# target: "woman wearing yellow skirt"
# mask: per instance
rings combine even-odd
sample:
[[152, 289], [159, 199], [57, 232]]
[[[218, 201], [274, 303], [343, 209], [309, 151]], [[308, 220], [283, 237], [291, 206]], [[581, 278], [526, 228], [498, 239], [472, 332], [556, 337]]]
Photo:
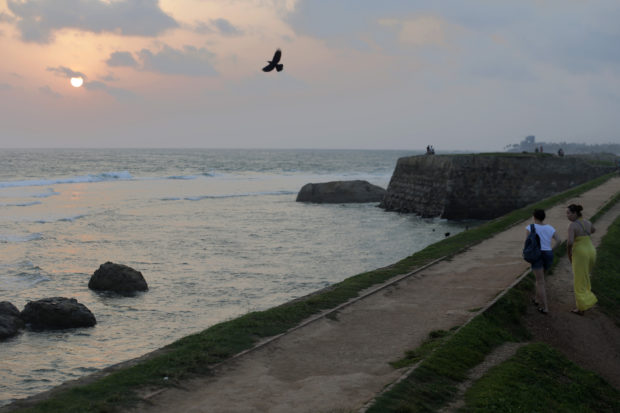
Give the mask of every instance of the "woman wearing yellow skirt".
[[583, 209], [581, 205], [572, 204], [568, 206], [566, 213], [567, 217], [571, 222], [568, 228], [567, 249], [569, 260], [572, 265], [575, 297], [576, 301], [576, 307], [572, 312], [579, 315], [583, 315], [584, 311], [592, 307], [597, 301], [597, 297], [591, 292], [590, 274], [596, 259], [596, 250], [591, 241], [590, 235], [595, 232], [594, 226], [588, 221], [582, 218], [581, 212]]

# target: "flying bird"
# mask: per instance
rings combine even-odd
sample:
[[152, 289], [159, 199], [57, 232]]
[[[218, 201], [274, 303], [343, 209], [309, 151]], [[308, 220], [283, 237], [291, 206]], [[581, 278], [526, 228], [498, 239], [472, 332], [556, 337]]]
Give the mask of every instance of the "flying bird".
[[268, 61], [269, 64], [262, 69], [265, 72], [269, 72], [273, 70], [274, 68], [279, 72], [283, 70], [283, 64], [279, 64], [281, 57], [281, 50], [277, 49], [271, 61]]

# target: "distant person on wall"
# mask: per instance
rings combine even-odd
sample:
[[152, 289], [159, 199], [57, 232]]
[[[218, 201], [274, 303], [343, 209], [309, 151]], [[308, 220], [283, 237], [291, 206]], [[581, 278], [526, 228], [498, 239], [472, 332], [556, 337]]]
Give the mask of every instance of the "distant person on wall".
[[571, 311], [579, 315], [583, 315], [584, 311], [594, 306], [597, 301], [596, 296], [591, 292], [590, 274], [596, 259], [596, 250], [591, 241], [590, 235], [596, 231], [591, 222], [582, 218], [582, 205], [570, 204], [566, 211], [566, 215], [570, 223], [568, 229], [567, 248], [568, 258], [572, 265], [575, 298], [576, 302], [576, 308]]
[[539, 149], [537, 145], [535, 148], [535, 153], [539, 153]]
[[559, 157], [563, 157], [564, 156], [564, 152], [562, 148], [558, 149], [558, 155]]
[[[543, 224], [546, 217], [545, 211], [541, 209], [537, 209], [533, 211], [534, 224], [534, 228], [540, 239], [540, 248], [542, 253], [539, 260], [531, 264], [532, 272], [534, 273], [536, 281], [536, 294], [532, 301], [538, 307], [538, 311], [544, 314], [548, 314], [548, 308], [545, 285], [544, 274], [551, 266], [553, 262], [553, 254], [551, 241], [554, 240], [556, 246], [560, 241], [554, 226]], [[526, 228], [526, 238], [530, 232], [529, 224]]]

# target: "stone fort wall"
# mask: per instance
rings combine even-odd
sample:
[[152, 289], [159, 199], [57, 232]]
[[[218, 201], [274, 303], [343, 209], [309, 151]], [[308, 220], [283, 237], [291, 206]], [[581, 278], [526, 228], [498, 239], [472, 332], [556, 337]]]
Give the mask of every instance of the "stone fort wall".
[[424, 217], [440, 217], [450, 219], [492, 219], [580, 184], [612, 171], [614, 167], [598, 165], [587, 160], [570, 157], [561, 158], [548, 154], [468, 154], [464, 155], [425, 155], [399, 158], [385, 196], [380, 205], [385, 210], [419, 214]]

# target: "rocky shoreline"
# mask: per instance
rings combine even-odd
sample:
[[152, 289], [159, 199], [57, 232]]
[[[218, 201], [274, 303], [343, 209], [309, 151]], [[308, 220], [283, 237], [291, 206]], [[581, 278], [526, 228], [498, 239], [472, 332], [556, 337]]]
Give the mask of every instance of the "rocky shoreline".
[[[0, 302], [0, 341], [15, 336], [24, 328], [28, 328], [33, 331], [52, 330], [57, 330], [86, 327], [91, 327], [97, 324], [95, 315], [84, 305], [78, 302], [75, 298], [59, 297], [49, 297], [28, 302], [22, 311], [8, 301]], [[106, 262], [99, 267], [90, 278], [87, 288], [98, 291], [106, 291], [120, 294], [124, 296], [134, 296], [136, 292], [148, 290], [148, 285], [140, 272], [125, 265]]]

